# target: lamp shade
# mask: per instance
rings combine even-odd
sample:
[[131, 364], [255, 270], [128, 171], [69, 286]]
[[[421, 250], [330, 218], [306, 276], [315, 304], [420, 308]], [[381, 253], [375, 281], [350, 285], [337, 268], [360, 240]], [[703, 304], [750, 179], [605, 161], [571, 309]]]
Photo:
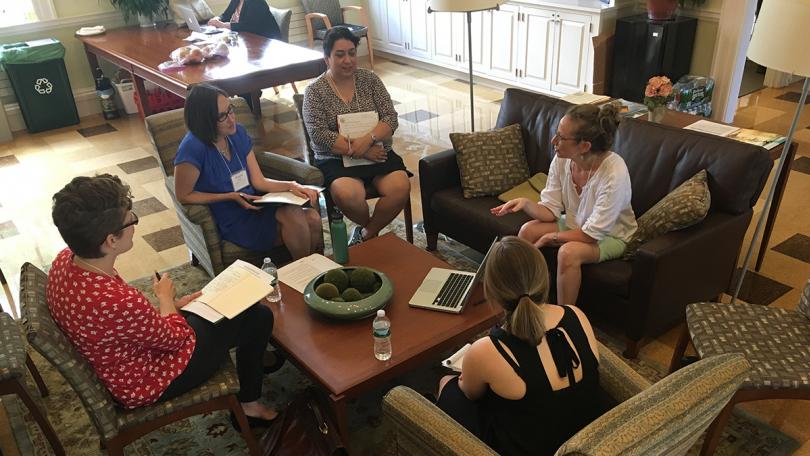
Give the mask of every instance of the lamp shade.
[[429, 11], [434, 12], [471, 12], [488, 10], [498, 8], [499, 4], [504, 3], [506, 0], [429, 0]]
[[751, 60], [763, 66], [790, 74], [801, 76], [810, 76], [810, 45], [808, 45], [807, 34], [810, 27], [810, 0], [765, 0], [758, 16], [747, 54]]

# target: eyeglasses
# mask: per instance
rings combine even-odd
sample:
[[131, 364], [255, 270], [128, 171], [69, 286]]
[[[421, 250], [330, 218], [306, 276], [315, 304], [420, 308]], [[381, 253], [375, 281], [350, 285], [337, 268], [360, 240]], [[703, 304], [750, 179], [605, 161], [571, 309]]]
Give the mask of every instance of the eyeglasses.
[[123, 224], [118, 228], [113, 231], [113, 233], [117, 233], [131, 226], [137, 225], [139, 223], [139, 219], [137, 215], [134, 212], [130, 211], [134, 219], [129, 222]]
[[559, 132], [555, 132], [554, 137], [554, 139], [558, 139], [559, 141], [574, 140], [578, 142], [582, 140], [581, 139], [576, 137], [565, 137], [559, 134]]
[[234, 109], [233, 105], [229, 105], [228, 109], [224, 112], [219, 112], [218, 114], [217, 121], [221, 123], [226, 121], [229, 116], [233, 114], [234, 114]]

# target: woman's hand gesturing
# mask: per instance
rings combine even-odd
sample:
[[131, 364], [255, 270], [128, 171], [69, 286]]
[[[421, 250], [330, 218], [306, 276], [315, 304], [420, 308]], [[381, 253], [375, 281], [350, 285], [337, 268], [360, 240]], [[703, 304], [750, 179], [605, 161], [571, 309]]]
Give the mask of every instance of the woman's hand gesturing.
[[526, 198], [516, 198], [505, 203], [501, 205], [490, 209], [491, 213], [496, 216], [502, 216], [510, 213], [514, 213], [523, 210], [528, 204], [532, 204], [530, 200]]

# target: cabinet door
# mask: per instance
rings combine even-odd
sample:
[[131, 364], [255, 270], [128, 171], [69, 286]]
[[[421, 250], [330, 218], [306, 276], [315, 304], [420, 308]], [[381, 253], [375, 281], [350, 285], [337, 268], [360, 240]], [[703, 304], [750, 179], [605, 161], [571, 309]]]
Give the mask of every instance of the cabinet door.
[[433, 60], [446, 66], [457, 66], [461, 65], [456, 47], [461, 30], [458, 28], [463, 24], [454, 16], [461, 16], [456, 13], [444, 12], [435, 12], [431, 13], [434, 25], [431, 30], [432, 34], [431, 56]]
[[562, 93], [571, 93], [584, 90], [586, 72], [590, 46], [590, 16], [559, 12], [558, 15], [554, 54], [554, 69], [551, 84], [551, 90]]
[[375, 48], [380, 49], [387, 49], [387, 0], [368, 0], [369, 15], [371, 39]]
[[522, 82], [535, 87], [548, 90], [551, 86], [552, 66], [554, 56], [555, 20], [553, 11], [530, 7], [521, 7], [520, 10], [522, 19], [519, 25], [519, 48], [518, 69]]
[[403, 11], [407, 11], [405, 1], [403, 0], [387, 0], [387, 31], [386, 48], [390, 51], [404, 54], [405, 50], [405, 31], [403, 25]]
[[428, 18], [427, 14], [427, 0], [405, 0], [409, 19], [407, 27], [407, 54], [419, 58], [429, 59], [430, 55]]
[[[474, 71], [486, 72], [488, 54], [487, 49], [490, 44], [487, 38], [488, 23], [490, 16], [487, 12], [473, 12], [470, 16], [472, 32], [472, 43], [473, 67]], [[456, 53], [460, 55], [460, 65], [467, 71], [469, 71], [468, 57], [470, 50], [470, 45], [467, 27], [468, 26], [466, 13], [456, 13], [456, 21], [460, 22], [458, 27], [462, 32], [455, 36]]]
[[490, 44], [487, 50], [486, 67], [484, 71], [489, 75], [504, 79], [513, 80], [517, 78], [516, 71], [517, 67], [519, 30], [518, 15], [519, 7], [510, 4], [500, 5], [499, 10], [490, 11], [486, 12], [486, 42]]

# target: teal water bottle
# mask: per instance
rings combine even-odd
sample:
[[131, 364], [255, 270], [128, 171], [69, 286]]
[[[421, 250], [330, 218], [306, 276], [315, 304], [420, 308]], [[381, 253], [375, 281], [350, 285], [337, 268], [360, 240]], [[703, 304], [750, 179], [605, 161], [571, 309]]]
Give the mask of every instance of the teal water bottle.
[[334, 260], [338, 263], [345, 264], [349, 261], [347, 228], [343, 218], [342, 212], [335, 206], [330, 216], [330, 234], [332, 245]]

